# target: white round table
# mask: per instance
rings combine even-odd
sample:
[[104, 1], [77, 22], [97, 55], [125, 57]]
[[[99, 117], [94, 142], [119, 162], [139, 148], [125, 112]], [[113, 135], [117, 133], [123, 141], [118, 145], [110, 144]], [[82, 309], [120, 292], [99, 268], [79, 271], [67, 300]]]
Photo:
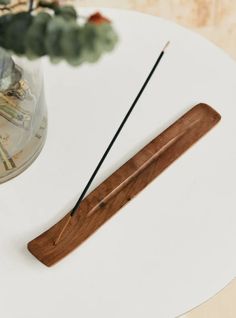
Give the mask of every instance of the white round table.
[[[105, 9], [101, 12], [113, 19], [120, 37], [120, 44], [113, 53], [103, 57], [99, 63], [74, 69], [64, 64], [54, 66], [45, 60], [45, 81], [49, 115], [49, 128], [47, 142], [40, 156], [31, 167], [18, 177], [0, 186], [0, 318], [60, 318], [71, 317], [96, 318], [150, 317], [173, 318], [192, 308], [213, 295], [230, 281], [236, 274], [235, 242], [236, 206], [235, 194], [236, 186], [236, 64], [222, 51], [198, 35], [165, 20], [138, 13]], [[222, 117], [220, 124], [186, 153], [79, 248], [53, 268], [47, 268], [35, 259], [27, 250], [27, 243], [62, 217], [72, 206], [82, 189], [161, 50], [169, 39], [171, 44], [156, 72], [96, 179], [91, 190], [179, 116], [199, 102], [208, 103], [221, 113]], [[85, 15], [91, 10], [84, 10]]]

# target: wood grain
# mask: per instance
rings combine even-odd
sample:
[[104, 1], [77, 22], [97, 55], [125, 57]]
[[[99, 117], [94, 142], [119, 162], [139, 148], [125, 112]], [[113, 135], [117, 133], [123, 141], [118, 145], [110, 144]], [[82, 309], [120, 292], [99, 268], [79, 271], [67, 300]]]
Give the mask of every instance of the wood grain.
[[29, 251], [45, 265], [50, 266], [56, 263], [76, 248], [129, 201], [133, 198], [174, 161], [192, 145], [213, 127], [220, 119], [220, 115], [208, 105], [204, 104], [199, 104], [193, 108], [153, 140], [123, 165], [102, 183], [83, 200], [77, 212], [71, 219], [61, 239], [57, 245], [54, 244], [58, 235], [70, 216], [70, 212], [55, 225], [32, 241], [28, 245]]

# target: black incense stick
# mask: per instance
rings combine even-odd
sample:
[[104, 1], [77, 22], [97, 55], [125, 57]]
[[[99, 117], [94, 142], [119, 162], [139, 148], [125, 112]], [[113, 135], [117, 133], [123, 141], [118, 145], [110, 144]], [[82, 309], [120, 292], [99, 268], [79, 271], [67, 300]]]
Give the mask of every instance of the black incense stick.
[[136, 97], [128, 111], [121, 123], [119, 127], [109, 144], [107, 148], [95, 169], [80, 196], [70, 214], [70, 217], [62, 229], [57, 239], [54, 244], [56, 245], [59, 241], [65, 229], [69, 223], [70, 218], [75, 214], [78, 209], [90, 186], [97, 174], [104, 161], [120, 133], [125, 124], [132, 112], [142, 94], [151, 78], [153, 74], [161, 60], [170, 42], [167, 42], [157, 59], [154, 65]]

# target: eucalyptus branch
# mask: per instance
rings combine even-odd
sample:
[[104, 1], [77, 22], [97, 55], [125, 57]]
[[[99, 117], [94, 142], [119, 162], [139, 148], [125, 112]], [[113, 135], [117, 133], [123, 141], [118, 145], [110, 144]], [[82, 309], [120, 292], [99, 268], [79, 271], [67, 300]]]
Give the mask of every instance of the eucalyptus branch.
[[[116, 33], [110, 21], [99, 13], [96, 13], [86, 18], [84, 22], [79, 24], [77, 10], [72, 5], [60, 5], [57, 1], [51, 2], [40, 0], [35, 6], [36, 0], [18, 0], [21, 1], [13, 5], [7, 4], [7, 9], [10, 13], [0, 15], [0, 47], [13, 52], [18, 55], [23, 55], [31, 59], [36, 59], [45, 56], [49, 56], [50, 60], [56, 63], [61, 60], [65, 60], [72, 65], [76, 66], [86, 62], [92, 63], [97, 61], [104, 53], [112, 50], [116, 45], [118, 38]], [[23, 9], [16, 13], [10, 11], [21, 5], [26, 5]], [[8, 2], [8, 0], [0, 0], [1, 4]], [[36, 9], [36, 15], [30, 13]]]

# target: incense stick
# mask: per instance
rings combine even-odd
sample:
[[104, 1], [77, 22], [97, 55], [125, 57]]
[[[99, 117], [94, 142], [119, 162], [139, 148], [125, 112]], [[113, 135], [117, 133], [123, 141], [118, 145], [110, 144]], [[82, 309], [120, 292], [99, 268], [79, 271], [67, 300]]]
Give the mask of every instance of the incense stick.
[[169, 40], [165, 45], [158, 57], [148, 76], [142, 86], [140, 90], [128, 111], [121, 123], [118, 129], [113, 137], [95, 169], [86, 185], [79, 198], [72, 210], [68, 218], [68, 219], [63, 227], [53, 245], [57, 245], [60, 240], [70, 221], [77, 211], [90, 186], [97, 174], [99, 170], [111, 149], [116, 140], [125, 124], [127, 121], [142, 94], [150, 80], [153, 74], [161, 60], [164, 55], [165, 51], [169, 45], [170, 44]]

